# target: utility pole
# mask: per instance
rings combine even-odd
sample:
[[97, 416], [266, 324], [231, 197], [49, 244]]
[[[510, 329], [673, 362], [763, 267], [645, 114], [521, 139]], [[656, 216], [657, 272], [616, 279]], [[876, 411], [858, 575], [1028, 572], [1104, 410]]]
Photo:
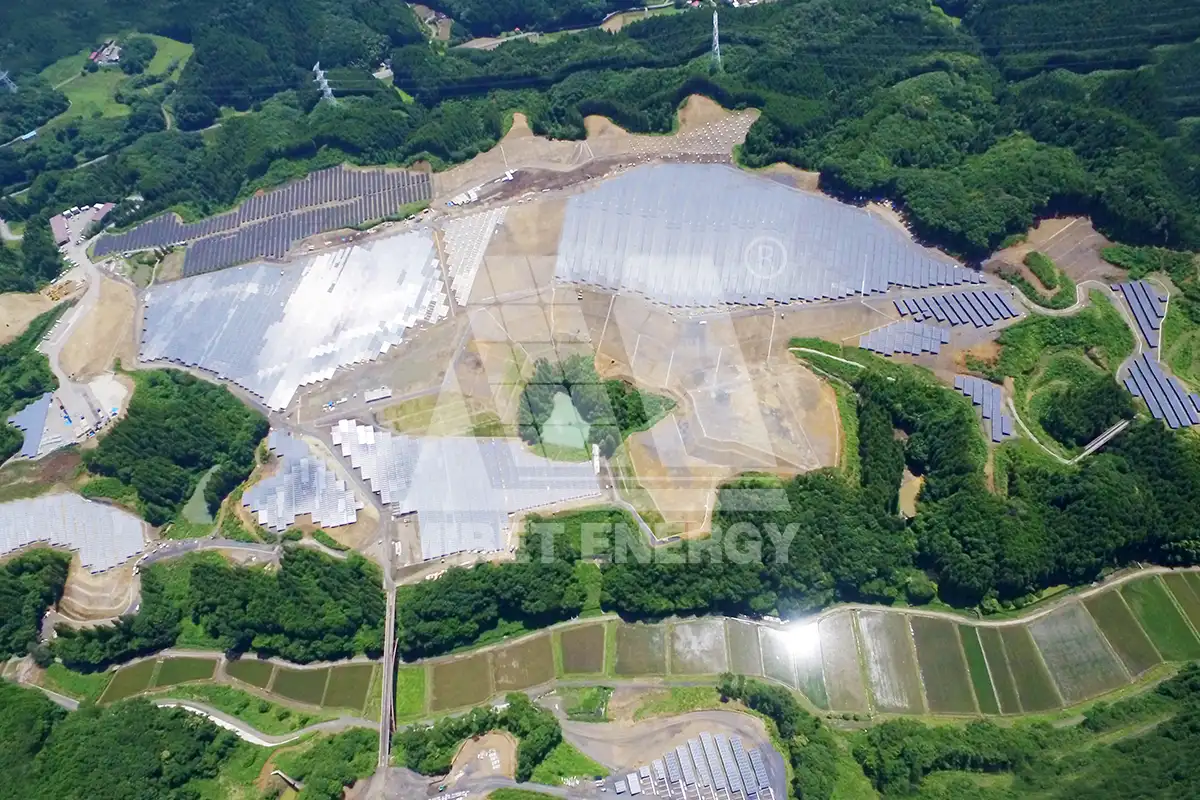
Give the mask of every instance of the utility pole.
[[4, 86], [12, 93], [17, 93], [18, 89], [17, 85], [11, 80], [7, 71], [0, 71], [0, 85]]
[[722, 64], [719, 39], [718, 12], [714, 9], [713, 18], [713, 24], [711, 56], [713, 70], [716, 72], [722, 71]]
[[313, 71], [316, 77], [314, 81], [318, 84], [324, 99], [329, 101], [331, 104], [336, 105], [337, 101], [328, 83], [325, 73], [320, 67], [319, 61], [313, 66]]

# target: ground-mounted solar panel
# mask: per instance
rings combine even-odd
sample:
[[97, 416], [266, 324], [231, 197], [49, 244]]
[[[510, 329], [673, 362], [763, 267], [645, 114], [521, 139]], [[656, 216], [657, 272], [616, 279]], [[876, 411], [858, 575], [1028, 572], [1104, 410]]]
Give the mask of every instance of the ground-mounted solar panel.
[[77, 552], [84, 568], [93, 573], [100, 573], [126, 562], [143, 551], [145, 545], [144, 524], [139, 518], [115, 506], [90, 501], [71, 493], [54, 493], [0, 503], [0, 557], [38, 543]]
[[703, 732], [700, 737], [710, 775], [714, 787], [719, 790], [727, 790], [729, 786], [714, 739], [711, 733]]
[[687, 744], [700, 784], [705, 787], [712, 787], [712, 778], [709, 771], [707, 762], [702, 745], [698, 739], [693, 738], [688, 740]]
[[1003, 394], [1000, 386], [976, 377], [967, 375], [955, 375], [954, 388], [970, 400], [979, 409], [990, 439], [996, 444], [1013, 435], [1012, 420], [1008, 415], [1003, 413]]

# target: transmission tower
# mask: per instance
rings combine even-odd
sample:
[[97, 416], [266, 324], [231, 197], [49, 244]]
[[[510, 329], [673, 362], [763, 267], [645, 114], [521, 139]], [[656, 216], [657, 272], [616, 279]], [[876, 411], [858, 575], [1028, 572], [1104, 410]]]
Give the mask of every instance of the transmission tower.
[[19, 90], [17, 86], [9, 77], [9, 73], [6, 71], [0, 71], [0, 85], [5, 86], [11, 93], [15, 93]]
[[722, 69], [722, 64], [719, 37], [718, 12], [714, 9], [713, 20], [712, 45], [712, 68], [719, 73]]
[[322, 93], [324, 99], [328, 101], [335, 106], [337, 102], [330, 87], [324, 71], [320, 67], [319, 61], [313, 66], [313, 71], [315, 75], [315, 81], [318, 85]]

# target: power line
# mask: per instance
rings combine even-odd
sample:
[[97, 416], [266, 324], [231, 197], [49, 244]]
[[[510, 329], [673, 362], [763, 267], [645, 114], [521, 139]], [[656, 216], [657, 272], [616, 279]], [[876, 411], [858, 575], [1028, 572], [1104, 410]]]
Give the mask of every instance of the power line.
[[1, 84], [8, 88], [11, 93], [17, 93], [18, 89], [17, 85], [11, 80], [7, 71], [0, 71], [0, 84]]
[[313, 71], [316, 77], [314, 82], [318, 84], [325, 100], [329, 101], [331, 105], [337, 105], [337, 101], [330, 87], [324, 70], [322, 70], [319, 61], [313, 66]]
[[713, 16], [712, 43], [712, 64], [715, 72], [722, 72], [722, 66], [719, 37], [718, 16], [718, 12], [714, 9]]

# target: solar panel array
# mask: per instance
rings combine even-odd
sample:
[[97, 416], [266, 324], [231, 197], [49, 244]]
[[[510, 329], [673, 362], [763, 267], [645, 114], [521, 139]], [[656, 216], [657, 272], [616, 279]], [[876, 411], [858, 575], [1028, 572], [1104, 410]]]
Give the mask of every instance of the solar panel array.
[[638, 294], [652, 301], [677, 307], [698, 307], [775, 302], [812, 301], [883, 292], [893, 285], [916, 288], [981, 283], [983, 277], [911, 242], [904, 233], [866, 211], [717, 164], [663, 164], [635, 168], [569, 199], [556, 264], [556, 277], [564, 281], [594, 285], [610, 291]]
[[1003, 413], [1003, 402], [1001, 388], [995, 384], [973, 376], [955, 375], [954, 387], [965, 396], [971, 399], [973, 404], [980, 407], [983, 419], [989, 422], [990, 437], [993, 442], [998, 443], [1015, 435], [1012, 418]]
[[[756, 800], [763, 796], [773, 796], [766, 764], [760, 751], [756, 749], [747, 750], [740, 736], [701, 732], [699, 738], [693, 738], [665, 753], [662, 759], [654, 760], [651, 767], [643, 767], [621, 780], [630, 787], [631, 793], [638, 794], [647, 788], [658, 796], [667, 795], [673, 797], [680, 793], [686, 798], [693, 793], [700, 799], [740, 796], [746, 800]], [[643, 782], [650, 779], [653, 774], [654, 785], [646, 787]]]
[[8, 423], [25, 433], [19, 456], [26, 458], [35, 458], [39, 454], [47, 416], [51, 406], [53, 392], [47, 392], [40, 398], [34, 401], [18, 412], [7, 419]]
[[60, 493], [0, 503], [0, 556], [37, 544], [45, 544], [78, 552], [83, 566], [93, 573], [99, 573], [121, 564], [144, 550], [143, 522], [135, 516], [114, 506], [90, 501], [71, 493]]
[[553, 461], [531, 454], [518, 439], [455, 437], [416, 437], [397, 435], [343, 419], [332, 430], [333, 443], [395, 514], [417, 514], [423, 560], [463, 551], [492, 551], [504, 549], [510, 514], [597, 495], [602, 491], [591, 462], [576, 463]]
[[310, 174], [304, 179], [248, 199], [235, 210], [194, 223], [184, 223], [175, 213], [161, 215], [122, 234], [104, 234], [95, 244], [94, 251], [98, 257], [114, 252], [159, 248], [194, 242], [185, 255], [183, 275], [190, 276], [259, 258], [282, 258], [295, 241], [328, 230], [353, 226], [390, 215], [406, 204], [427, 201], [431, 196], [431, 182], [428, 173], [384, 170], [353, 170], [340, 166]]
[[1160, 342], [1160, 330], [1163, 318], [1165, 318], [1167, 298], [1159, 294], [1158, 290], [1145, 280], [1118, 284], [1114, 288], [1122, 292], [1133, 314], [1138, 327], [1147, 343], [1152, 347], [1158, 347]]
[[268, 446], [281, 460], [276, 474], [247, 489], [243, 496], [243, 505], [254, 511], [259, 525], [281, 533], [293, 525], [297, 516], [310, 514], [313, 524], [323, 527], [335, 527], [353, 524], [357, 519], [357, 510], [365, 506], [320, 458], [313, 455], [308, 445], [284, 431], [272, 431], [267, 440]]
[[923, 353], [939, 354], [941, 345], [949, 342], [950, 330], [907, 320], [884, 326], [860, 336], [859, 347], [888, 356], [900, 353], [915, 355]]
[[496, 227], [502, 223], [507, 209], [502, 207], [480, 213], [447, 221], [443, 226], [443, 243], [452, 296], [460, 306], [466, 305], [488, 244]]
[[1129, 374], [1125, 381], [1125, 385], [1131, 394], [1144, 400], [1155, 419], [1164, 420], [1172, 430], [1200, 424], [1200, 395], [1187, 393], [1177, 379], [1166, 374], [1158, 363], [1144, 353], [1132, 361]]
[[1018, 317], [1020, 313], [1011, 295], [991, 290], [978, 290], [907, 299], [896, 299], [893, 304], [902, 316], [912, 316], [915, 321], [935, 320], [940, 323], [948, 323], [953, 326], [971, 324], [978, 328], [991, 326], [1000, 321]]
[[278, 411], [287, 407], [299, 386], [330, 378], [337, 369], [374, 359], [400, 341], [418, 324], [436, 322], [448, 313], [448, 303], [432, 238], [427, 231], [409, 232], [315, 256], [285, 267], [256, 264], [152, 286], [145, 294], [144, 326], [139, 357], [142, 361], [166, 361], [202, 369], [238, 384]]

